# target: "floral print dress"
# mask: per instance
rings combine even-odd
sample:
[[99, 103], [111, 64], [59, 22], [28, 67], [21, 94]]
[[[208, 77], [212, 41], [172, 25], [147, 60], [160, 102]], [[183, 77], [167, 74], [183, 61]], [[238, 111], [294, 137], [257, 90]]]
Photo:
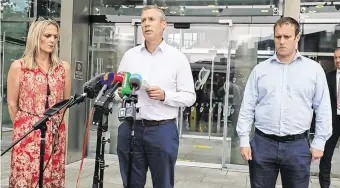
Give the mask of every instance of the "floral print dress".
[[[55, 68], [51, 68], [46, 74], [42, 69], [38, 68], [29, 70], [22, 68], [20, 74], [20, 80], [19, 103], [19, 110], [16, 115], [14, 124], [12, 141], [17, 140], [31, 129], [33, 125], [41, 119], [46, 110], [62, 100], [64, 91], [65, 81], [65, 70], [61, 62]], [[65, 123], [62, 121], [63, 113], [54, 115], [47, 123], [47, 127], [45, 143], [45, 148], [43, 182], [43, 188], [61, 188], [65, 187], [65, 164], [66, 138]], [[12, 148], [11, 157], [11, 168], [9, 188], [36, 188], [39, 181], [40, 139], [40, 129], [34, 131]], [[23, 68], [23, 63], [21, 60], [21, 65]]]

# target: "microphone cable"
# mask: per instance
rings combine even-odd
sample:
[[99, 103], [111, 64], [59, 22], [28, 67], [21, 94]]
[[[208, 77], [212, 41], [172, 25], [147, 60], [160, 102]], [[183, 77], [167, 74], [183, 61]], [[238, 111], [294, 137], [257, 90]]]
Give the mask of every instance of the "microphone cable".
[[83, 150], [82, 154], [81, 163], [79, 170], [77, 179], [77, 183], [76, 187], [79, 188], [80, 184], [80, 176], [83, 166], [84, 159], [86, 151], [88, 138], [89, 131], [91, 127], [92, 118], [94, 110], [94, 107], [92, 107], [90, 112], [87, 125], [85, 135], [83, 146]]

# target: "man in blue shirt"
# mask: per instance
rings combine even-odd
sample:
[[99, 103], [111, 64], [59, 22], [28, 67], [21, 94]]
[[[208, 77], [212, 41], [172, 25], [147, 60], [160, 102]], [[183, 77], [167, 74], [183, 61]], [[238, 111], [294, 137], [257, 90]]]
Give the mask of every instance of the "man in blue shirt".
[[[252, 188], [274, 188], [276, 183], [279, 171], [281, 175], [283, 188], [306, 188], [309, 186], [310, 168], [311, 161], [319, 159], [323, 156], [323, 152], [325, 143], [332, 133], [332, 116], [329, 92], [325, 74], [320, 64], [303, 56], [296, 50], [300, 35], [300, 28], [299, 24], [295, 19], [288, 17], [283, 17], [277, 21], [274, 27], [274, 39], [276, 52], [272, 57], [265, 61], [258, 64], [252, 71], [248, 79], [239, 115], [237, 127], [237, 131], [240, 138], [240, 152], [243, 158], [248, 161], [249, 165], [251, 185]], [[309, 146], [308, 133], [310, 128], [314, 109], [316, 116], [315, 138]], [[249, 135], [254, 120], [255, 132], [249, 143]]]

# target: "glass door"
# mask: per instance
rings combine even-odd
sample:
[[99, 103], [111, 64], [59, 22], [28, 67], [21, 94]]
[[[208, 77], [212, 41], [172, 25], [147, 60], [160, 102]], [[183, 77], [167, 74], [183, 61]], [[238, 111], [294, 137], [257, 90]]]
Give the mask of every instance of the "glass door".
[[[92, 32], [91, 45], [89, 51], [89, 58], [91, 61], [91, 78], [101, 73], [108, 72], [117, 72], [120, 62], [125, 52], [131, 48], [135, 46], [135, 27], [130, 24], [118, 23], [112, 23], [108, 24], [92, 24]], [[117, 103], [112, 106], [113, 113], [109, 115], [108, 130], [105, 134], [105, 139], [110, 138], [111, 144], [106, 144], [105, 153], [116, 154], [117, 137], [118, 125], [119, 127], [118, 114], [119, 104]], [[90, 132], [89, 139], [88, 150], [89, 156], [94, 157], [96, 152], [97, 130], [98, 127], [96, 125], [92, 125]], [[93, 103], [93, 100], [91, 100], [90, 107]]]
[[1, 149], [6, 149], [11, 143], [12, 134], [13, 126], [9, 114], [8, 110], [7, 97], [7, 78], [8, 72], [12, 62], [22, 57], [25, 48], [25, 44], [24, 37], [25, 39], [27, 34], [28, 28], [28, 23], [21, 23], [1, 22], [1, 33], [0, 37], [1, 45], [1, 61], [0, 72], [1, 76], [0, 83], [0, 99], [1, 135]]
[[[227, 110], [228, 100], [225, 100], [228, 95], [229, 90], [225, 89], [230, 86], [227, 81], [229, 80], [229, 59], [228, 55], [229, 43], [229, 34], [231, 21], [225, 21], [226, 24], [195, 24], [195, 22], [180, 23], [169, 23], [164, 32], [163, 37], [166, 43], [178, 49], [186, 55], [190, 63], [195, 84], [196, 100], [193, 106], [185, 108], [181, 108], [177, 119], [180, 136], [180, 145], [178, 157], [178, 161], [196, 163], [199, 165], [205, 163], [218, 164], [219, 166], [225, 162], [229, 163], [230, 159], [230, 139], [225, 138], [227, 129], [228, 118], [224, 118]], [[140, 26], [138, 24], [137, 29], [137, 44], [141, 44], [144, 40]]]

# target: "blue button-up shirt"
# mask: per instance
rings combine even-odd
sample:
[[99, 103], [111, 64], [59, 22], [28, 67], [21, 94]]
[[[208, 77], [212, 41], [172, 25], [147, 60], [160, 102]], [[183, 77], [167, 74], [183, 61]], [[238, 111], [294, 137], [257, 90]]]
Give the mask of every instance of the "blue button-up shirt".
[[265, 133], [280, 136], [300, 134], [310, 129], [314, 108], [316, 115], [316, 122], [315, 137], [310, 147], [323, 151], [325, 143], [332, 133], [332, 116], [329, 92], [325, 74], [320, 64], [312, 60], [302, 56], [298, 51], [292, 62], [288, 64], [280, 62], [276, 54], [265, 61], [258, 64], [252, 71], [247, 82], [237, 124], [237, 132], [240, 138], [240, 143], [241, 147], [249, 147], [249, 135], [255, 117], [255, 127]]

